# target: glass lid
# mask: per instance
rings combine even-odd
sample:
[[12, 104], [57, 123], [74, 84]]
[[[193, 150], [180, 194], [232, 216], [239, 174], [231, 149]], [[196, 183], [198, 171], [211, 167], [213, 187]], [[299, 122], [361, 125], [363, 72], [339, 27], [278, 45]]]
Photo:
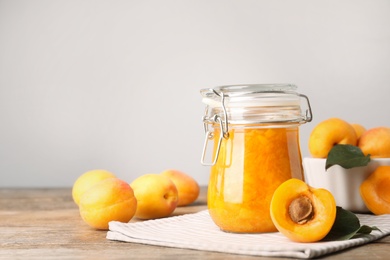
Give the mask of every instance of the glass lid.
[[[230, 97], [238, 95], [247, 95], [259, 93], [274, 92], [295, 92], [297, 88], [297, 86], [292, 84], [246, 84], [244, 85], [231, 85], [219, 86], [213, 89], [215, 90], [215, 91], [224, 93], [226, 97], [227, 96], [231, 96]], [[207, 96], [210, 94], [210, 89], [202, 89], [201, 92], [202, 95]]]
[[230, 107], [243, 106], [241, 107], [252, 106], [284, 106], [299, 105], [299, 94], [296, 92], [297, 86], [292, 84], [248, 84], [246, 85], [231, 85], [221, 86], [210, 89], [202, 89], [200, 92], [203, 98], [203, 103], [213, 107], [221, 106], [221, 98], [223, 97], [226, 106]]

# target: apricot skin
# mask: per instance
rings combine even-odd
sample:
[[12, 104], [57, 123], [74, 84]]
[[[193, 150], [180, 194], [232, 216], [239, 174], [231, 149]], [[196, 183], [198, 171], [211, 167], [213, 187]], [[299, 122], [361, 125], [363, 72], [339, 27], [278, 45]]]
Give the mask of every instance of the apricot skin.
[[376, 215], [390, 214], [390, 189], [389, 191], [390, 183], [390, 166], [379, 166], [374, 172], [370, 174], [365, 181], [361, 184], [360, 189], [360, 193], [363, 200], [365, 204], [370, 211]]
[[138, 202], [137, 209], [135, 215], [136, 218], [143, 219], [155, 219], [160, 218], [167, 217], [173, 213], [177, 206], [178, 200], [178, 192], [176, 187], [174, 183], [167, 177], [160, 174], [144, 174], [133, 181], [130, 185], [134, 189], [134, 194]]
[[161, 175], [167, 176], [168, 177], [172, 180], [176, 187], [178, 191], [178, 202], [177, 206], [185, 206], [190, 204], [194, 202], [198, 197], [200, 192], [200, 188], [198, 184], [195, 180], [195, 179], [188, 175], [183, 172], [177, 170], [171, 169], [162, 172]]
[[347, 122], [341, 119], [337, 118], [330, 118], [319, 123], [312, 131], [309, 137], [309, 150], [312, 156], [316, 158], [326, 158], [329, 152], [335, 144], [344, 144], [357, 145], [357, 136], [354, 128]]
[[353, 123], [351, 125], [354, 129], [356, 133], [357, 139], [359, 139], [364, 132], [368, 130], [363, 126], [361, 124]]
[[132, 189], [127, 182], [121, 180], [116, 178], [109, 178], [99, 182], [86, 191], [80, 199], [79, 208], [80, 214], [82, 218], [87, 224], [96, 229], [103, 230], [107, 230], [109, 221], [114, 221], [127, 222], [131, 220], [135, 213], [137, 205], [137, 202]]
[[362, 135], [359, 140], [358, 145], [362, 152], [366, 155], [370, 154], [372, 158], [386, 158], [390, 157], [390, 128], [386, 127], [378, 127], [367, 130]]
[[[336, 203], [334, 197], [328, 190], [322, 189], [316, 189], [309, 186], [303, 181], [293, 178], [282, 183], [276, 190], [272, 198], [270, 210], [272, 220], [279, 232], [283, 234], [291, 240], [297, 242], [304, 242], [308, 243], [318, 241], [324, 238], [328, 234], [334, 223], [336, 216]], [[302, 224], [295, 222], [290, 216], [289, 207], [294, 200], [302, 196], [307, 197], [311, 202], [314, 211], [312, 217], [307, 221]]]
[[97, 183], [105, 179], [110, 178], [115, 178], [116, 176], [112, 173], [106, 170], [96, 169], [98, 170], [93, 170], [86, 172], [77, 178], [77, 179], [74, 183], [72, 189], [72, 197], [74, 201], [78, 206], [79, 204], [80, 199], [84, 192]]

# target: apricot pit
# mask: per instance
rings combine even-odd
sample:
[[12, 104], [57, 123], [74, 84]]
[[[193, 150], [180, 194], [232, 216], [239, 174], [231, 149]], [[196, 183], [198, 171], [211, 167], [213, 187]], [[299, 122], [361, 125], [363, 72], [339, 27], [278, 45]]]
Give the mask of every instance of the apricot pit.
[[299, 224], [304, 224], [306, 223], [313, 218], [314, 214], [313, 206], [310, 199], [306, 196], [301, 196], [293, 200], [289, 206], [289, 215], [292, 220], [296, 223]]

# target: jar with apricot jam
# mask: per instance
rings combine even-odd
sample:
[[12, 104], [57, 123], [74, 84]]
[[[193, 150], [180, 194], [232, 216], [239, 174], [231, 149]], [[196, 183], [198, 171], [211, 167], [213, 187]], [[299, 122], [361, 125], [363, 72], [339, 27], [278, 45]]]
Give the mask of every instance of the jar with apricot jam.
[[[303, 171], [299, 140], [299, 125], [311, 121], [312, 115], [309, 101], [307, 97], [296, 92], [297, 86], [285, 84], [257, 84], [255, 85], [239, 85], [223, 86], [210, 89], [202, 89], [201, 92], [206, 108], [203, 120], [205, 131], [205, 141], [201, 161], [203, 165], [211, 166], [207, 197], [209, 214], [218, 227], [223, 231], [239, 233], [252, 233], [273, 232], [277, 230], [270, 217], [270, 202], [275, 189], [282, 183], [291, 178], [303, 179]], [[304, 110], [301, 105], [304, 100], [305, 106]], [[211, 152], [210, 160], [206, 159]]]

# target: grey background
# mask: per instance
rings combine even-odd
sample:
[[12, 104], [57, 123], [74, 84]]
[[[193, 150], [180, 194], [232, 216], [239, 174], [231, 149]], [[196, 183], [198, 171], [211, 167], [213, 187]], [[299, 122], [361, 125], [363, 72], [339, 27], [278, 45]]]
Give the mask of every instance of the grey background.
[[198, 90], [223, 85], [246, 83], [292, 83], [298, 85], [298, 91], [309, 96], [313, 108], [314, 122], [301, 126], [301, 144], [303, 156], [308, 156], [307, 141], [311, 130], [319, 122], [330, 117], [339, 117], [351, 122], [360, 123], [369, 128], [383, 125], [390, 126], [390, 0], [363, 0], [227, 1], [210, 0], [110, 1], [0, 0], [0, 187], [52, 187], [71, 186], [77, 177], [86, 171], [97, 168], [107, 169], [128, 182], [143, 174], [162, 171], [168, 168], [180, 169], [196, 178], [201, 185], [208, 183], [209, 168], [199, 164], [204, 135], [201, 119], [204, 109]]

